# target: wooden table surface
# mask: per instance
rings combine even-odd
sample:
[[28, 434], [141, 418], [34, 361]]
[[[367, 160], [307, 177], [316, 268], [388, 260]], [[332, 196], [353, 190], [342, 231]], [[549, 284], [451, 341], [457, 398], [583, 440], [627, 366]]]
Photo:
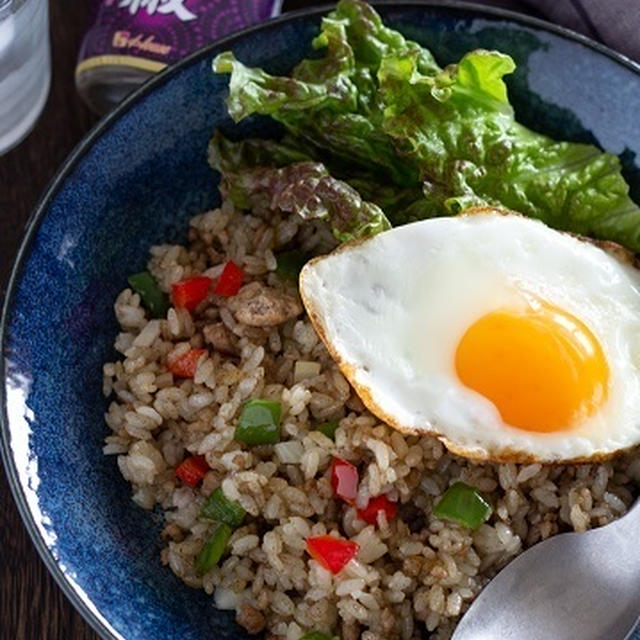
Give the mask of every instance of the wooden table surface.
[[[45, 109], [36, 127], [24, 142], [0, 159], [0, 291], [4, 292], [4, 287], [30, 212], [59, 165], [82, 137], [97, 121], [79, 98], [73, 85], [73, 72], [78, 49], [86, 23], [88, 2], [73, 0], [54, 0], [50, 3], [53, 65], [52, 87]], [[99, 640], [97, 636], [67, 601], [41, 562], [21, 521], [8, 487], [4, 473], [0, 472], [0, 640]], [[313, 0], [286, 0], [285, 11], [314, 4]], [[494, 4], [503, 4], [504, 0], [488, 0]]]

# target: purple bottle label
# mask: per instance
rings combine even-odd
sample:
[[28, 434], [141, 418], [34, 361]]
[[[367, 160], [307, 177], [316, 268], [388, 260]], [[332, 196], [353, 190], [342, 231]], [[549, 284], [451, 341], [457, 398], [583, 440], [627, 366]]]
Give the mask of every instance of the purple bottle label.
[[257, 23], [277, 14], [280, 8], [281, 0], [99, 0], [95, 22], [85, 37], [80, 51], [77, 72], [103, 64], [126, 64], [150, 71], [158, 71], [204, 45], [232, 32]]

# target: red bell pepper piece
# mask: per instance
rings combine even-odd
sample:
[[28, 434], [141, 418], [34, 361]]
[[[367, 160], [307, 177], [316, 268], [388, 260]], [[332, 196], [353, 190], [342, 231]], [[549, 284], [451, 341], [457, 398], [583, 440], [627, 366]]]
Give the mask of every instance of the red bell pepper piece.
[[210, 468], [207, 463], [203, 455], [196, 455], [185, 459], [178, 466], [175, 471], [177, 477], [192, 488], [196, 487], [198, 483], [202, 480]]
[[359, 545], [355, 542], [348, 540], [338, 539], [329, 535], [324, 535], [305, 539], [307, 550], [311, 557], [318, 562], [321, 566], [335, 574], [339, 573], [357, 553], [359, 549]]
[[372, 498], [364, 509], [359, 509], [357, 513], [359, 518], [365, 521], [366, 523], [376, 525], [378, 513], [381, 511], [385, 512], [387, 521], [389, 521], [396, 517], [397, 513], [397, 504], [389, 499], [384, 495]]
[[232, 261], [228, 261], [225, 266], [214, 289], [214, 294], [226, 297], [231, 297], [236, 295], [241, 287], [243, 282], [244, 276], [244, 271]]
[[167, 357], [167, 369], [176, 376], [183, 378], [193, 378], [196, 372], [198, 362], [201, 356], [208, 353], [206, 349], [192, 349], [181, 355], [173, 356], [170, 352]]
[[331, 483], [335, 494], [349, 504], [354, 504], [356, 499], [358, 489], [359, 477], [357, 468], [349, 462], [341, 458], [334, 457], [331, 466]]
[[185, 308], [191, 312], [205, 299], [212, 283], [210, 278], [203, 276], [195, 276], [179, 282], [172, 285], [172, 299], [173, 305], [177, 308]]

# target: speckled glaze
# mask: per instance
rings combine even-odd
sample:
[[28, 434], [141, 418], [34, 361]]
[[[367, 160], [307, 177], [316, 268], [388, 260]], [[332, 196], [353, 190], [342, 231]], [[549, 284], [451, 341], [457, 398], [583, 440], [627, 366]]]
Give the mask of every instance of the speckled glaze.
[[[181, 584], [159, 561], [161, 521], [133, 505], [128, 487], [117, 471], [115, 458], [101, 455], [106, 402], [101, 393], [101, 362], [114, 357], [111, 345], [117, 329], [111, 306], [127, 275], [143, 268], [150, 244], [181, 240], [189, 216], [217, 203], [216, 180], [204, 159], [208, 138], [217, 125], [237, 134], [268, 134], [272, 126], [259, 118], [235, 128], [224, 112], [225, 78], [212, 75], [209, 64], [215, 53], [231, 47], [243, 61], [283, 73], [308, 52], [322, 13], [318, 10], [278, 19], [230, 38], [187, 59], [138, 91], [89, 135], [66, 162], [34, 214], [6, 297], [3, 323], [2, 454], [15, 497], [39, 552], [73, 603], [105, 639], [220, 640], [245, 637], [230, 614], [216, 612], [210, 598]], [[636, 199], [640, 199], [640, 129], [637, 124], [640, 95], [640, 68], [585, 39], [512, 14], [461, 4], [398, 3], [380, 7], [385, 19], [408, 36], [429, 46], [442, 64], [454, 61], [472, 47], [496, 48], [514, 55], [519, 70], [508, 81], [520, 121], [555, 137], [594, 142], [621, 156]]]

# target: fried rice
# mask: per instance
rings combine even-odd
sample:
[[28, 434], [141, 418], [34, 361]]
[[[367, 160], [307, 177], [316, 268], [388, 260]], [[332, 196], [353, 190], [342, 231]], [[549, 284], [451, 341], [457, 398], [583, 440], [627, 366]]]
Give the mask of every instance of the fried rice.
[[[148, 268], [163, 290], [193, 274], [218, 278], [226, 261], [232, 259], [245, 272], [245, 284], [236, 297], [224, 298], [211, 294], [194, 312], [171, 307], [164, 319], [150, 319], [137, 294], [126, 288], [115, 301], [115, 313], [121, 329], [114, 342], [121, 359], [104, 365], [104, 394], [112, 399], [105, 417], [110, 431], [103, 453], [117, 456], [119, 470], [132, 487], [133, 502], [145, 509], [161, 509], [164, 518], [162, 562], [189, 586], [206, 590], [217, 608], [235, 610], [237, 622], [252, 634], [266, 631], [266, 638], [296, 640], [311, 630], [337, 635], [343, 640], [449, 639], [461, 614], [495, 573], [524, 549], [563, 530], [582, 531], [605, 524], [626, 513], [640, 478], [640, 460], [632, 450], [607, 463], [589, 465], [481, 464], [450, 454], [436, 438], [402, 435], [368, 412], [327, 352], [300, 306], [296, 282], [277, 275], [277, 253], [295, 246], [309, 254], [324, 254], [336, 245], [324, 223], [312, 223], [271, 212], [241, 212], [225, 201], [221, 207], [191, 219], [187, 246], [167, 245], [152, 247]], [[234, 531], [221, 563], [201, 576], [194, 562], [216, 524], [199, 517], [203, 502], [218, 487], [248, 513], [245, 523]], [[245, 402], [252, 397], [279, 400], [283, 410], [281, 443], [250, 448], [234, 440], [235, 425]], [[431, 511], [450, 485], [459, 480], [480, 490], [494, 508], [490, 519], [475, 531], [436, 518]], [[305, 538], [333, 532], [359, 543], [359, 555], [335, 576], [306, 554]], [[359, 467], [360, 481], [356, 505], [348, 506], [334, 496], [327, 469], [336, 455]], [[197, 489], [185, 485], [175, 476], [175, 468], [187, 455], [203, 454], [210, 469]], [[357, 509], [382, 493], [399, 504], [398, 515], [389, 522], [381, 511], [376, 527], [357, 518]], [[206, 348], [192, 379], [176, 378], [167, 368], [167, 355]], [[261, 325], [250, 302], [260, 296], [279, 301], [279, 314]], [[334, 441], [316, 429], [319, 422], [339, 419]]]

